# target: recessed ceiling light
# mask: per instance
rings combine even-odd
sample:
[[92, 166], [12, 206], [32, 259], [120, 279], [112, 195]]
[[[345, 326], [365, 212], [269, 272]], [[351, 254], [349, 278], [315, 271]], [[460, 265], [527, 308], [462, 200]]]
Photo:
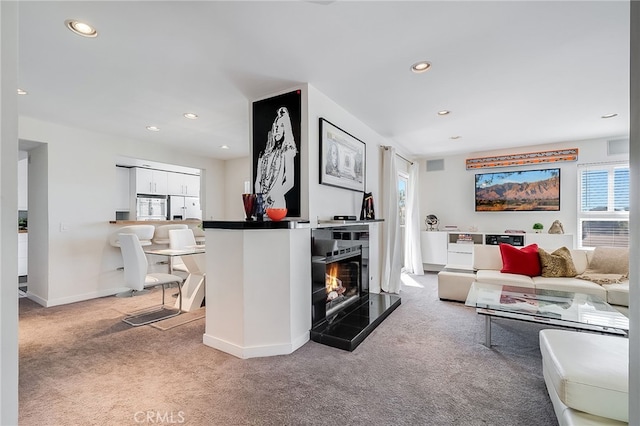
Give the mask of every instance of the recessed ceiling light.
[[157, 132], [161, 130], [158, 127], [154, 126], [147, 126], [146, 129], [150, 131]]
[[416, 63], [411, 66], [411, 70], [415, 73], [420, 73], [425, 72], [431, 68], [431, 63], [430, 63], [426, 61], [422, 61]]
[[451, 136], [450, 139], [455, 140], [459, 139], [462, 137], [458, 135], [454, 136]]
[[17, 94], [20, 95], [27, 95], [28, 93], [28, 92], [22, 89], [18, 88], [17, 90]]
[[65, 26], [73, 32], [79, 35], [84, 37], [88, 37], [92, 38], [97, 37], [97, 30], [91, 26], [85, 23], [75, 20], [65, 20]]
[[440, 112], [439, 110], [437, 114], [441, 116], [447, 115], [451, 113], [451, 111], [447, 110], [441, 110]]
[[185, 118], [194, 120], [198, 118], [198, 115], [194, 113], [184, 113], [183, 115]]
[[611, 114], [606, 114], [601, 116], [601, 118], [605, 118], [604, 119], [608, 118], [612, 118], [618, 116], [618, 114], [616, 113], [609, 113]]
[[224, 145], [220, 146], [221, 149], [226, 149], [224, 150], [229, 149], [229, 146], [225, 145]]

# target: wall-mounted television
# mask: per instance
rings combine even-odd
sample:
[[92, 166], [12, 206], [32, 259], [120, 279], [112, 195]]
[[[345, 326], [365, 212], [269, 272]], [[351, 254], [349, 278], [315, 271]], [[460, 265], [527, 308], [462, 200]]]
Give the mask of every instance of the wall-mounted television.
[[475, 175], [475, 211], [560, 211], [560, 168], [550, 169], [481, 173]]

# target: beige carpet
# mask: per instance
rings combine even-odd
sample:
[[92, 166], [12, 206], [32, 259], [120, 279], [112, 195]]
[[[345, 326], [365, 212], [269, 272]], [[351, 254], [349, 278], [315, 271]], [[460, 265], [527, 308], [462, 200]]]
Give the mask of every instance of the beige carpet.
[[188, 323], [194, 321], [206, 318], [205, 317], [205, 306], [191, 312], [186, 312], [174, 317], [165, 320], [159, 321], [149, 325], [153, 327], [165, 331]]
[[159, 293], [130, 298], [109, 297], [46, 309], [25, 298], [20, 299], [19, 344], [19, 421], [21, 426], [180, 424], [209, 426], [246, 425], [350, 425], [374, 426], [381, 425], [557, 425], [542, 376], [541, 359], [538, 343], [538, 325], [496, 320], [493, 326], [493, 349], [484, 348], [484, 321], [474, 310], [459, 303], [438, 301], [436, 274], [415, 278], [413, 286], [402, 288], [402, 304], [351, 353], [310, 341], [291, 355], [242, 360], [204, 345], [205, 320], [194, 320], [164, 331], [150, 326], [132, 327], [122, 322], [123, 313], [159, 303]]

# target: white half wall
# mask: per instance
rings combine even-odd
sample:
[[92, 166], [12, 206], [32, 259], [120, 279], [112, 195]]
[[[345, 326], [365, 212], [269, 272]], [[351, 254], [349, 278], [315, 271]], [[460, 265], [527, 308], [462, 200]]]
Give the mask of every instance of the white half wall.
[[[42, 242], [42, 250], [48, 251], [48, 261], [29, 262], [29, 297], [46, 306], [53, 306], [113, 294], [122, 289], [122, 274], [115, 270], [122, 263], [118, 249], [109, 246], [108, 240], [113, 228], [108, 222], [115, 219], [114, 201], [116, 188], [116, 157], [125, 156], [198, 168], [203, 170], [204, 214], [208, 217], [222, 218], [224, 214], [224, 161], [185, 154], [178, 149], [137, 141], [121, 139], [115, 137], [21, 117], [19, 124], [19, 136], [21, 140], [35, 141], [45, 144], [47, 156], [45, 177], [33, 180], [30, 190], [48, 197], [48, 203], [33, 203], [30, 193], [30, 209], [38, 205], [47, 205], [47, 211], [29, 212], [29, 239]], [[37, 186], [37, 182], [46, 185], [46, 189]]]
[[[508, 229], [515, 229], [532, 232], [533, 223], [540, 222], [545, 226], [545, 233], [555, 220], [561, 220], [566, 234], [577, 235], [577, 221], [578, 185], [577, 164], [583, 164], [622, 161], [628, 160], [628, 154], [616, 155], [607, 155], [607, 141], [603, 139], [520, 147], [517, 149], [479, 152], [463, 155], [429, 158], [430, 159], [444, 159], [444, 171], [426, 171], [426, 158], [419, 159], [420, 165], [420, 202], [421, 228], [425, 229], [424, 218], [429, 214], [434, 214], [438, 217], [441, 231], [444, 225], [457, 225], [461, 231], [470, 231], [473, 226], [479, 231], [500, 233]], [[475, 173], [502, 171], [543, 169], [556, 167], [561, 168], [561, 206], [559, 212], [475, 212]], [[578, 162], [561, 162], [519, 167], [466, 170], [465, 159], [471, 158], [551, 150], [564, 148], [579, 148]]]

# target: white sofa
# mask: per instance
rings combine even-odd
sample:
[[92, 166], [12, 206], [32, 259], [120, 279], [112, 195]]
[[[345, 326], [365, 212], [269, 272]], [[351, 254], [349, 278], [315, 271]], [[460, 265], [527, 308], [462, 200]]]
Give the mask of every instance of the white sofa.
[[[591, 333], [552, 329], [540, 330], [540, 350], [542, 355], [543, 377], [560, 426], [622, 426], [628, 424], [628, 339], [624, 337], [601, 335]], [[465, 301], [472, 281], [524, 287], [578, 292], [595, 295], [624, 311], [620, 306], [629, 306], [629, 280], [614, 284], [600, 284], [573, 277], [554, 277], [530, 276], [499, 272], [504, 267], [499, 246], [487, 245], [475, 245], [473, 255], [473, 270], [449, 267], [438, 274], [438, 290], [440, 299]], [[593, 250], [569, 250], [577, 274], [582, 274], [595, 264]]]
[[547, 329], [540, 331], [540, 349], [542, 357], [543, 377], [560, 426], [627, 425], [629, 412], [628, 379], [628, 338], [563, 330]]
[[[462, 271], [451, 268], [446, 268], [438, 274], [438, 286], [439, 298], [445, 300], [465, 301], [470, 287], [473, 281], [488, 283], [534, 288], [576, 292], [596, 295], [610, 304], [628, 307], [629, 303], [629, 288], [628, 281], [614, 284], [599, 284], [589, 281], [572, 277], [564, 277], [560, 278], [539, 276], [531, 277], [524, 275], [505, 273], [500, 272], [503, 267], [499, 245], [475, 245], [473, 255], [473, 271]], [[573, 262], [578, 274], [584, 273], [589, 265], [593, 252], [589, 250], [575, 249], [570, 250]]]

